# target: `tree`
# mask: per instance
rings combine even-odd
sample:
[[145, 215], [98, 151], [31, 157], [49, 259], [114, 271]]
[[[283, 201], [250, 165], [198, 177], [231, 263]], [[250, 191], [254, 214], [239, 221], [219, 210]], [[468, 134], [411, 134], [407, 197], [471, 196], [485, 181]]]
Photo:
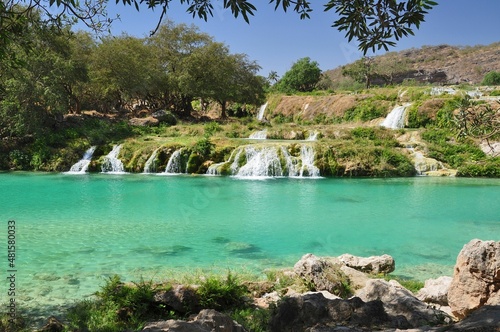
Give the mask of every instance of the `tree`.
[[104, 111], [109, 111], [113, 109], [120, 110], [138, 100], [143, 100], [146, 95], [151, 85], [150, 80], [153, 74], [153, 63], [151, 53], [143, 39], [124, 35], [119, 37], [109, 37], [102, 40], [93, 53], [90, 65], [90, 73], [92, 92], [95, 98], [99, 103], [98, 108]]
[[291, 69], [286, 72], [278, 83], [277, 87], [279, 91], [288, 92], [298, 91], [305, 92], [312, 91], [317, 83], [319, 82], [321, 75], [321, 69], [316, 61], [311, 61], [310, 57], [306, 57], [300, 59], [292, 65]]
[[200, 48], [204, 47], [213, 42], [213, 38], [207, 34], [201, 33], [197, 27], [183, 24], [175, 25], [172, 21], [167, 21], [159, 27], [158, 31], [155, 35], [148, 38], [147, 43], [151, 48], [157, 68], [156, 73], [153, 78], [154, 84], [149, 98], [157, 107], [173, 109], [176, 112], [182, 115], [188, 113], [192, 110], [191, 102], [194, 96], [187, 90], [181, 88], [180, 83], [181, 78], [187, 75], [187, 69], [184, 64], [193, 53]]
[[230, 54], [229, 49], [224, 44], [213, 42], [205, 46], [197, 49], [186, 60], [183, 64], [185, 70], [180, 78], [180, 85], [185, 94], [189, 94], [204, 99], [211, 99], [217, 101], [221, 107], [221, 117], [225, 119], [226, 113], [227, 103], [232, 102], [256, 104], [261, 103], [264, 95], [263, 86], [264, 80], [255, 75], [260, 68], [255, 62], [249, 60], [245, 54]]
[[500, 72], [492, 71], [488, 73], [487, 73], [484, 78], [481, 84], [483, 85], [487, 85], [491, 86], [500, 85]]
[[[331, 26], [345, 32], [349, 41], [356, 38], [360, 50], [366, 54], [369, 49], [383, 48], [387, 50], [389, 46], [394, 46], [399, 39], [414, 34], [413, 29], [419, 27], [429, 10], [438, 4], [431, 0], [354, 0], [350, 1], [342, 0], [328, 0], [324, 5], [326, 11], [334, 11], [338, 17]], [[30, 20], [29, 13], [34, 9], [41, 9], [49, 19], [60, 24], [67, 17], [80, 20], [96, 31], [105, 30], [114, 19], [108, 16], [106, 10], [107, 0], [86, 1], [70, 0], [41, 0], [29, 2], [27, 8], [20, 10], [18, 5], [26, 2], [20, 0], [10, 0], [6, 2], [0, 2], [0, 15], [2, 19], [0, 23], [0, 56], [4, 55], [4, 45], [16, 39], [19, 21]], [[242, 16], [245, 21], [249, 23], [249, 16], [253, 15], [257, 8], [247, 0], [179, 0], [181, 4], [186, 5], [189, 13], [207, 21], [208, 16], [213, 16], [213, 3], [219, 1], [225, 9], [230, 9], [235, 17]], [[276, 10], [280, 8], [285, 11], [290, 8], [299, 15], [301, 19], [309, 18], [312, 10], [310, 1], [270, 0], [268, 4], [273, 4]], [[134, 5], [138, 11], [142, 5], [150, 9], [162, 8], [156, 28], [152, 31], [157, 30], [172, 0], [120, 0], [125, 5]], [[52, 7], [55, 3], [57, 10]]]
[[366, 56], [358, 60], [351, 64], [342, 67], [342, 75], [350, 77], [356, 81], [360, 83], [364, 83], [366, 88], [369, 88], [371, 84], [371, 81], [375, 74], [375, 65], [372, 57], [366, 57]]

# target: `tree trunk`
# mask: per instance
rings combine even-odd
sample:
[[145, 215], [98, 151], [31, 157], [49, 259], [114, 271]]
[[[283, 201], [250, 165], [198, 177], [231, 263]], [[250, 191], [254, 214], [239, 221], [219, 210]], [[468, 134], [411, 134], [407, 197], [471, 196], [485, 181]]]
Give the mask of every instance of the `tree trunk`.
[[219, 102], [221, 106], [221, 119], [223, 119], [227, 118], [226, 111], [226, 101], [219, 101]]

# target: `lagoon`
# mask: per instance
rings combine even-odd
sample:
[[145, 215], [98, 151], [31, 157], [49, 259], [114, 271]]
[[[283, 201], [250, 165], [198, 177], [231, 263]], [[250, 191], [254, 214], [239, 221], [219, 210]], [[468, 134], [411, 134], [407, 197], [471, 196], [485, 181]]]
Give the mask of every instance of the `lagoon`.
[[[17, 301], [26, 307], [63, 306], [90, 295], [110, 276], [117, 274], [125, 280], [159, 280], [174, 276], [178, 273], [225, 273], [229, 270], [260, 275], [267, 269], [290, 267], [306, 252], [320, 256], [336, 256], [346, 253], [362, 256], [389, 254], [396, 259], [396, 275], [425, 279], [442, 275], [452, 275], [455, 259], [463, 245], [473, 239], [500, 240], [500, 180], [426, 177], [381, 179], [297, 178], [245, 179], [211, 176], [165, 176], [138, 174], [87, 174], [79, 175], [39, 173], [0, 173], [0, 219], [3, 226], [0, 235], [1, 248], [7, 248], [7, 220], [16, 220], [16, 237]], [[6, 249], [1, 254], [4, 274], [7, 268]], [[7, 294], [6, 282], [0, 285], [1, 294]]]

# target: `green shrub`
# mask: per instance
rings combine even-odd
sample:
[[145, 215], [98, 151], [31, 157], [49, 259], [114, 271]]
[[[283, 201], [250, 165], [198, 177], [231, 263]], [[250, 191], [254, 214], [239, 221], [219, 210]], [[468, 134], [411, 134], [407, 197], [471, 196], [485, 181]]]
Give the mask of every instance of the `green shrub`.
[[376, 137], [375, 129], [370, 127], [357, 127], [353, 129], [352, 129], [351, 133], [354, 137], [358, 138], [362, 138], [372, 140], [374, 140]]
[[172, 314], [154, 301], [155, 288], [151, 282], [145, 282], [135, 283], [131, 285], [124, 284], [117, 275], [109, 278], [100, 291], [96, 292], [96, 299], [78, 302], [75, 306], [68, 311], [68, 324], [71, 329], [77, 329], [85, 331], [123, 331], [131, 328], [135, 330], [142, 328], [145, 322], [150, 320], [168, 317]]
[[214, 121], [207, 123], [204, 126], [204, 131], [206, 136], [212, 136], [216, 133], [220, 131], [222, 131], [222, 129], [219, 123]]
[[495, 85], [500, 85], [500, 72], [492, 71], [485, 75], [483, 80], [481, 84], [484, 85], [494, 86]]
[[194, 148], [193, 146], [193, 151], [203, 157], [207, 158], [211, 153], [214, 148], [215, 145], [212, 143], [208, 137], [204, 137], [195, 143]]
[[256, 332], [265, 332], [269, 330], [269, 323], [271, 316], [271, 309], [253, 308], [246, 308], [244, 309], [238, 309], [232, 312], [231, 315], [232, 318], [239, 323], [249, 331]]
[[197, 293], [200, 299], [200, 305], [204, 308], [209, 308], [217, 310], [228, 310], [232, 308], [238, 308], [243, 306], [245, 302], [244, 297], [248, 291], [247, 287], [239, 282], [238, 278], [229, 272], [226, 278], [222, 280], [219, 277], [211, 276], [204, 281], [197, 290]]

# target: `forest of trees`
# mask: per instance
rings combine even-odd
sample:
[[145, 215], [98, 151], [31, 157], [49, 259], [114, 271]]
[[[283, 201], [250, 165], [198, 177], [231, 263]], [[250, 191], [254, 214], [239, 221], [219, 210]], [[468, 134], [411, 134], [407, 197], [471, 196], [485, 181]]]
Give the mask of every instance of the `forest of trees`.
[[25, 22], [22, 35], [9, 45], [8, 55], [0, 60], [0, 137], [32, 135], [42, 128], [46, 128], [48, 122], [59, 119], [68, 112], [79, 113], [83, 110], [96, 110], [102, 113], [133, 111], [138, 105], [151, 110], [166, 109], [180, 117], [189, 116], [192, 110], [192, 101], [197, 100], [218, 102], [224, 118], [227, 103], [258, 104], [263, 101], [266, 80], [256, 74], [260, 67], [243, 54], [232, 54], [227, 46], [214, 41], [212, 37], [199, 31], [196, 27], [164, 22], [153, 37], [139, 38], [124, 35], [96, 40], [87, 32], [72, 32], [69, 25], [61, 29], [39, 17], [36, 22]]

